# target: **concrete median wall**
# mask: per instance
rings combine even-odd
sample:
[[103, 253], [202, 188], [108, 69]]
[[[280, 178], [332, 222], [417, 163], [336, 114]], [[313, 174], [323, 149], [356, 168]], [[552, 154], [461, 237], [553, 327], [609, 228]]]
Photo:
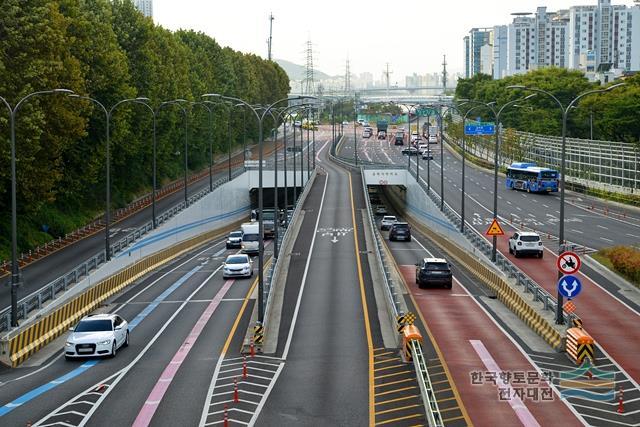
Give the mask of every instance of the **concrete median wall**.
[[180, 255], [210, 240], [226, 234], [248, 218], [250, 207], [247, 173], [216, 189], [127, 249], [90, 275], [65, 295], [46, 307], [19, 327], [10, 331], [0, 339], [0, 362], [13, 367], [17, 366], [32, 354], [65, 331], [82, 317], [97, 308], [99, 304], [147, 273]]

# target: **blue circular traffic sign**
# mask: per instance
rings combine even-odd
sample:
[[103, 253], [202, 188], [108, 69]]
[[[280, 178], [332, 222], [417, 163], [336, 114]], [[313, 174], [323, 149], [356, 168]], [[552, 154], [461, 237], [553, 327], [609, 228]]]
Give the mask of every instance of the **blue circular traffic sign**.
[[557, 284], [558, 292], [565, 297], [570, 299], [574, 298], [581, 292], [582, 286], [581, 282], [576, 276], [568, 275], [563, 275], [559, 280]]

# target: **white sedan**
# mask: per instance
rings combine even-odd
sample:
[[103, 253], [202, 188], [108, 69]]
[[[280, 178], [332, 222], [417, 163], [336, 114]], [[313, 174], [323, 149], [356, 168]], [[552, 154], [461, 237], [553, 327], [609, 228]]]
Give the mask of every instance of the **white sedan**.
[[252, 262], [248, 254], [236, 254], [234, 255], [229, 255], [223, 265], [223, 278], [236, 277], [252, 277], [253, 273]]
[[128, 322], [119, 316], [114, 314], [97, 314], [84, 317], [75, 327], [70, 329], [72, 332], [67, 339], [65, 345], [65, 357], [67, 360], [80, 357], [91, 356], [115, 356], [118, 348], [129, 346], [129, 331]]

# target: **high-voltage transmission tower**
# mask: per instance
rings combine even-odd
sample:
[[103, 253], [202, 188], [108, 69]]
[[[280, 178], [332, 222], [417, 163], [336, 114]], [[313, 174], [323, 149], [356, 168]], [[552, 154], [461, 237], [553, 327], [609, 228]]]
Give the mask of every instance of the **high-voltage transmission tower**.
[[309, 39], [306, 44], [306, 74], [303, 85], [304, 89], [304, 94], [313, 95], [315, 91], [314, 88], [314, 73], [313, 60], [312, 43]]
[[350, 76], [351, 78], [350, 69], [350, 63], [348, 58], [347, 57], [346, 64], [345, 75], [344, 79], [345, 79], [344, 91], [345, 95], [349, 93], [351, 91], [351, 87]]
[[447, 63], [446, 62], [446, 55], [443, 55], [443, 64], [442, 62], [443, 67], [442, 76], [443, 94], [447, 95], [446, 94], [447, 80], [447, 76], [448, 74], [446, 68]]
[[386, 92], [386, 96], [389, 97], [390, 79], [390, 74], [394, 73], [393, 72], [389, 70], [389, 63], [386, 63], [386, 70], [382, 72], [385, 77], [386, 83], [386, 87], [387, 91]]

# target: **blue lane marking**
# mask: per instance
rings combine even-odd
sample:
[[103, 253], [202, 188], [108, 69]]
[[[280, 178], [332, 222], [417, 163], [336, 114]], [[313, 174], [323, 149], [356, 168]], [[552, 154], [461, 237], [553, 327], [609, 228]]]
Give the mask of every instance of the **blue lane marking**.
[[[44, 393], [80, 375], [92, 367], [100, 363], [102, 359], [97, 359], [85, 362], [80, 366], [64, 375], [38, 387], [28, 392], [0, 408], [0, 418], [14, 409], [34, 399]], [[160, 304], [166, 298], [183, 284], [204, 266], [199, 265], [187, 273], [161, 294], [129, 323], [130, 330], [132, 330]]]
[[154, 236], [143, 239], [128, 249], [120, 253], [117, 257], [127, 256], [131, 252], [146, 246], [157, 241], [159, 241], [172, 236], [181, 232], [189, 230], [211, 222], [222, 220], [243, 212], [249, 210], [251, 206], [246, 206], [239, 209], [210, 217], [190, 223], [179, 226], [156, 234]]

